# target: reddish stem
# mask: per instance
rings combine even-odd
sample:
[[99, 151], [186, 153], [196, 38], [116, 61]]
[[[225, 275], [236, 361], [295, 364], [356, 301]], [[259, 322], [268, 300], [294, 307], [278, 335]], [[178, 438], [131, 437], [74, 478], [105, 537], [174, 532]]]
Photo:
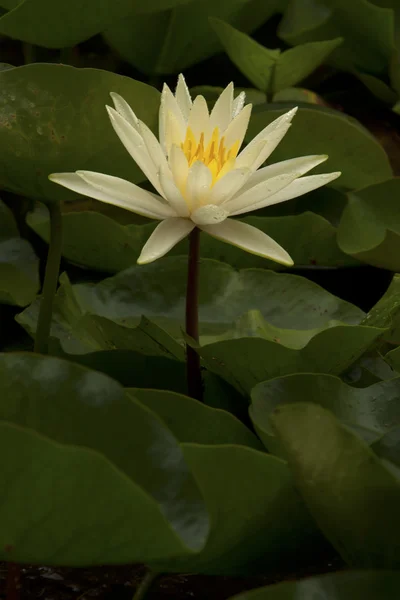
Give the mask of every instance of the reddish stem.
[[19, 564], [12, 562], [8, 562], [7, 565], [6, 588], [6, 600], [20, 600], [21, 580], [21, 569]]
[[[196, 227], [191, 233], [189, 237], [189, 250], [187, 280], [186, 303], [186, 333], [197, 342], [199, 341], [198, 316], [199, 275], [200, 235], [200, 230]], [[202, 402], [203, 394], [203, 389], [200, 364], [200, 357], [196, 350], [187, 344], [186, 347], [187, 372], [187, 381], [188, 395]]]

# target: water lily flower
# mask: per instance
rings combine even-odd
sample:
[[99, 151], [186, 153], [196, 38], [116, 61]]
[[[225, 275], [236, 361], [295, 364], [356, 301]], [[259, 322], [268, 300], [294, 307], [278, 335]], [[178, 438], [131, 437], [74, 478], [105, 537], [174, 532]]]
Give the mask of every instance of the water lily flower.
[[49, 179], [80, 194], [120, 207], [160, 222], [142, 249], [138, 263], [149, 263], [163, 256], [192, 231], [195, 227], [218, 239], [285, 265], [294, 264], [289, 254], [267, 234], [248, 224], [231, 218], [300, 196], [336, 179], [341, 172], [304, 176], [309, 171], [327, 159], [326, 155], [304, 156], [261, 167], [288, 131], [297, 109], [293, 109], [279, 117], [261, 131], [245, 148], [241, 150], [251, 114], [252, 104], [245, 105], [245, 93], [240, 93], [234, 100], [234, 88], [232, 83], [223, 90], [210, 113], [205, 98], [200, 95], [192, 100], [184, 78], [180, 74], [175, 94], [165, 84], [162, 92], [159, 116], [159, 140], [135, 114], [126, 101], [119, 94], [111, 93], [115, 108], [107, 107], [112, 126], [126, 149], [158, 193], [149, 192], [126, 180], [106, 174], [82, 170], [71, 173], [50, 174]]

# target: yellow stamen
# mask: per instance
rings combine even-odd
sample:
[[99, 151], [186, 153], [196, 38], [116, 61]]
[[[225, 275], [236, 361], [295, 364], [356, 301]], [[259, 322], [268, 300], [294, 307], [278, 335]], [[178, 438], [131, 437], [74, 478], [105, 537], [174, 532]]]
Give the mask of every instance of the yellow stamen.
[[235, 161], [239, 148], [239, 141], [236, 141], [228, 150], [225, 146], [225, 140], [223, 136], [220, 139], [219, 129], [217, 126], [213, 131], [210, 140], [206, 148], [204, 144], [204, 133], [201, 134], [198, 142], [192, 130], [188, 127], [186, 133], [185, 140], [181, 143], [181, 147], [187, 159], [190, 167], [196, 161], [200, 161], [210, 168], [212, 175], [212, 186], [221, 177], [231, 170], [234, 166]]

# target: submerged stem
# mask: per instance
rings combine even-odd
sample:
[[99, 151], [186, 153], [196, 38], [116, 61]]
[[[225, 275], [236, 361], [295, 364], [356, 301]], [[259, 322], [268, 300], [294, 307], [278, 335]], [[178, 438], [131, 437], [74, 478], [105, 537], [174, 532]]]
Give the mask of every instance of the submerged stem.
[[160, 574], [151, 570], [147, 572], [134, 593], [133, 600], [143, 600], [154, 582], [158, 578]]
[[[196, 227], [191, 233], [189, 239], [189, 249], [186, 300], [186, 333], [197, 342], [199, 341], [198, 318], [199, 266], [200, 244], [200, 230]], [[188, 395], [196, 399], [201, 401], [203, 396], [203, 390], [200, 363], [200, 357], [196, 350], [186, 344], [187, 380]]]
[[21, 572], [20, 565], [16, 563], [12, 562], [8, 562], [7, 565], [6, 588], [5, 593], [5, 600], [20, 600], [21, 578]]
[[57, 287], [61, 259], [62, 241], [62, 220], [60, 203], [56, 202], [48, 203], [50, 218], [50, 239], [41, 301], [37, 328], [35, 337], [34, 352], [44, 354], [48, 354], [48, 347], [54, 299]]

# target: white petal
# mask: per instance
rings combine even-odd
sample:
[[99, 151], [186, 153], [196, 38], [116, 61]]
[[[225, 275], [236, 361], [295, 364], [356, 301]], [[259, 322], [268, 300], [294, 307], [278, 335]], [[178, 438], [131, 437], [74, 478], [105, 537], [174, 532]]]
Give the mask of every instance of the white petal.
[[246, 182], [251, 173], [250, 169], [243, 168], [241, 169], [233, 169], [215, 183], [208, 198], [208, 203], [218, 205], [232, 198], [241, 188]]
[[148, 192], [128, 181], [115, 177], [99, 173], [84, 171], [78, 173], [54, 173], [49, 176], [50, 180], [76, 192], [79, 194], [90, 197], [109, 204], [114, 205], [139, 214], [152, 219], [162, 219], [175, 215], [174, 211], [168, 206], [162, 198]]
[[203, 96], [199, 95], [195, 99], [192, 106], [188, 122], [188, 126], [192, 131], [197, 141], [199, 141], [201, 133], [204, 133], [206, 144], [208, 138], [211, 134], [211, 130], [209, 128], [209, 116], [208, 109], [206, 101]]
[[235, 142], [239, 141], [239, 149], [241, 145], [248, 127], [249, 120], [251, 115], [252, 105], [248, 104], [230, 123], [226, 130], [224, 134], [225, 142], [225, 146], [228, 150]]
[[145, 244], [137, 261], [140, 264], [144, 264], [149, 263], [163, 256], [190, 233], [194, 229], [195, 225], [191, 220], [180, 218], [171, 218], [163, 221], [158, 225]]
[[169, 155], [169, 164], [172, 175], [176, 185], [183, 192], [186, 188], [186, 183], [189, 171], [189, 167], [187, 159], [181, 147], [174, 145], [171, 148]]
[[175, 211], [178, 216], [183, 217], [189, 217], [189, 210], [188, 205], [182, 195], [180, 191], [176, 185], [173, 179], [170, 171], [168, 167], [160, 170], [159, 176], [161, 185], [168, 202], [172, 207]]
[[221, 222], [225, 220], [230, 214], [222, 208], [222, 207], [210, 204], [201, 207], [194, 211], [191, 215], [191, 220], [195, 223], [200, 226], [205, 225], [213, 225]]
[[216, 238], [236, 246], [248, 252], [267, 258], [284, 265], [289, 266], [293, 265], [293, 261], [289, 255], [280, 245], [267, 235], [258, 229], [246, 223], [237, 220], [227, 219], [221, 223], [216, 225], [199, 226], [203, 231]]
[[125, 147], [136, 163], [158, 192], [162, 194], [157, 175], [157, 169], [152, 159], [149, 154], [147, 147], [142, 137], [135, 128], [131, 125], [114, 109], [107, 106], [107, 110], [113, 127], [118, 136]]
[[[236, 166], [251, 166], [255, 170], [267, 159], [283, 138], [290, 126], [292, 119], [297, 112], [297, 108], [295, 108], [279, 117], [262, 130], [248, 145], [240, 154], [237, 159]], [[260, 153], [254, 161], [254, 150], [260, 143]]]
[[249, 211], [251, 206], [257, 205], [257, 203], [264, 206], [267, 205], [267, 199], [274, 194], [287, 186], [300, 175], [297, 173], [290, 173], [288, 174], [282, 174], [264, 181], [248, 190], [242, 194], [237, 195], [233, 198], [224, 203], [224, 208], [229, 211], [231, 215], [234, 215]]
[[209, 202], [208, 199], [212, 182], [212, 175], [210, 169], [205, 164], [200, 161], [196, 161], [190, 168], [187, 180], [186, 191], [186, 198], [192, 211]]
[[110, 92], [110, 95], [113, 101], [116, 111], [138, 131], [139, 131], [139, 121], [134, 112], [127, 102], [125, 101], [123, 97], [118, 94], [114, 92]]
[[186, 122], [175, 97], [172, 93], [168, 86], [164, 84], [161, 96], [159, 115], [159, 138], [161, 146], [163, 149], [164, 153], [167, 153], [166, 138], [165, 140], [166, 133], [167, 117], [168, 113], [172, 113], [175, 119], [176, 125], [179, 131], [180, 139], [179, 143], [184, 140], [186, 129]]
[[178, 81], [175, 93], [175, 95], [178, 105], [185, 120], [187, 121], [189, 117], [191, 106], [192, 108], [192, 101], [189, 90], [187, 86], [183, 75], [181, 73], [178, 78]]
[[233, 102], [232, 111], [232, 119], [236, 117], [243, 108], [244, 106], [246, 95], [244, 91], [243, 91], [239, 93], [239, 94]]
[[286, 173], [289, 174], [293, 172], [297, 173], [301, 176], [328, 159], [328, 155], [309, 155], [278, 162], [258, 170], [250, 176], [240, 193], [244, 192], [264, 181], [275, 176]]
[[161, 168], [168, 168], [168, 165], [166, 157], [161, 147], [159, 142], [156, 137], [146, 124], [139, 120], [139, 132], [143, 139], [146, 145], [149, 154], [152, 160], [155, 165], [157, 170]]
[[269, 206], [295, 198], [305, 194], [325, 185], [338, 178], [341, 174], [341, 172], [333, 172], [331, 173], [302, 177], [295, 180], [280, 191], [269, 197], [265, 203], [255, 203], [242, 210], [238, 210], [230, 214], [238, 215], [246, 212], [250, 212], [264, 207]]
[[232, 81], [222, 92], [216, 102], [210, 114], [210, 130], [213, 131], [217, 126], [222, 136], [231, 121], [233, 109], [233, 95], [234, 87]]

